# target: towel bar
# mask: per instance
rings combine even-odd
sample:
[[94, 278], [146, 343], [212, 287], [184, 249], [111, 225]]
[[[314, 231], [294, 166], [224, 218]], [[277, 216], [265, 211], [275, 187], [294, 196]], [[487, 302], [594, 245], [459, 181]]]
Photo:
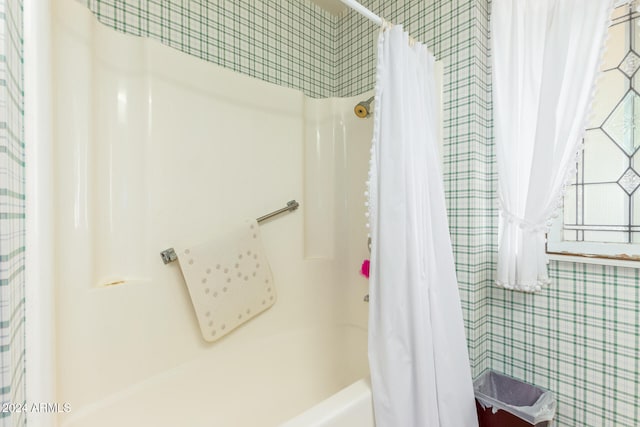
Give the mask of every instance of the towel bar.
[[[295, 200], [290, 200], [292, 201], [287, 202], [287, 206], [272, 212], [260, 217], [255, 220], [259, 223], [278, 215], [287, 211], [294, 211], [299, 207], [299, 203]], [[168, 248], [160, 253], [162, 259], [165, 265], [177, 260], [177, 254], [173, 248]]]
[[286, 211], [292, 211], [296, 210], [299, 206], [298, 202], [294, 200], [290, 200], [292, 201], [287, 202], [287, 206], [260, 217], [255, 220], [259, 223], [260, 223], [270, 218], [285, 212]]

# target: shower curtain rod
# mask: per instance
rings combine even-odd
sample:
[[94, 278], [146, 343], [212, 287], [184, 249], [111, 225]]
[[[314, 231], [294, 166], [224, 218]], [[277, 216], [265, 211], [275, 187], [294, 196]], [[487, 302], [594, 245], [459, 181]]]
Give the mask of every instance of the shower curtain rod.
[[[371, 21], [378, 26], [381, 27], [383, 26], [385, 21], [379, 16], [374, 13], [359, 3], [355, 0], [340, 0], [343, 4], [362, 15]], [[409, 36], [410, 42], [412, 44], [416, 42], [416, 40]], [[632, 0], [625, 0], [628, 1]]]
[[374, 23], [379, 26], [383, 26], [383, 19], [372, 12], [361, 4], [354, 0], [341, 0], [341, 2], [350, 8], [359, 13]]

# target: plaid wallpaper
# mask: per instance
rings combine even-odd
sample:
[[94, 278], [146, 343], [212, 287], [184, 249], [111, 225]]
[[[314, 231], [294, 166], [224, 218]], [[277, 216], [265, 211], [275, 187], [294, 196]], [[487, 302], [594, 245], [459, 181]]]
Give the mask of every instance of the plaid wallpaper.
[[[24, 110], [23, 93], [23, 31], [22, 0], [0, 0], [0, 379], [0, 397], [3, 403], [25, 404], [25, 398], [25, 261], [25, 149], [23, 125]], [[20, 426], [26, 424], [25, 412], [0, 411], [0, 426]]]
[[80, 0], [87, 4], [101, 22], [120, 31], [135, 35], [149, 37], [182, 51], [233, 70], [277, 84], [298, 89], [313, 97], [329, 96], [335, 78], [334, 65], [333, 33], [334, 21], [332, 14], [301, 0], [267, 0], [263, 1], [235, 0]]
[[558, 399], [557, 424], [561, 426], [623, 426], [634, 427], [639, 425], [640, 367], [640, 273], [639, 269], [553, 261], [549, 267], [553, 282], [536, 295], [505, 291], [496, 287], [491, 289], [492, 366], [497, 370], [510, 374], [554, 391]]
[[[489, 0], [408, 0], [400, 1], [364, 0], [360, 2], [392, 23], [403, 24], [413, 37], [426, 43], [444, 64], [445, 185], [451, 230], [471, 360], [475, 376], [489, 367], [553, 390], [559, 400], [557, 425], [566, 427], [587, 426], [637, 426], [640, 419], [637, 397], [640, 393], [640, 292], [638, 270], [582, 264], [551, 262], [550, 271], [554, 283], [534, 296], [505, 290], [492, 286], [497, 244], [496, 176], [492, 134], [489, 32]], [[84, 0], [103, 23], [125, 32], [152, 37], [181, 50], [251, 76], [301, 90], [312, 97], [351, 96], [373, 88], [375, 81], [375, 60], [374, 41], [378, 29], [352, 10], [335, 17], [304, 1], [194, 0]]]

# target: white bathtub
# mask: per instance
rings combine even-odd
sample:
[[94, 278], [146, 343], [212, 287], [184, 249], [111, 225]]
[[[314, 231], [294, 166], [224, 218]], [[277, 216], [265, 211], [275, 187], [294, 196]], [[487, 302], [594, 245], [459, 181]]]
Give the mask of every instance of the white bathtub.
[[372, 402], [371, 386], [369, 378], [364, 378], [353, 383], [347, 387], [299, 415], [281, 425], [281, 427], [375, 427], [374, 416]]
[[75, 412], [63, 423], [63, 427], [112, 427], [116, 426], [191, 427], [268, 427], [272, 426], [295, 427], [358, 427], [373, 426], [373, 422], [368, 379], [358, 379], [367, 375], [366, 350], [366, 331], [354, 326], [343, 325], [330, 328], [294, 331], [257, 340], [249, 345], [239, 342], [228, 342], [223, 357], [201, 357], [144, 381]]

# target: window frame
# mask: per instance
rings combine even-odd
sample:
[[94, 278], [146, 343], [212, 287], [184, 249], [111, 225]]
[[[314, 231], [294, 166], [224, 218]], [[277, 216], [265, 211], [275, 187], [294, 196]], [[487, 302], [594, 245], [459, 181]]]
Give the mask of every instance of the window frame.
[[598, 264], [606, 263], [610, 264], [614, 261], [624, 261], [624, 265], [640, 268], [640, 243], [610, 243], [600, 242], [566, 241], [562, 240], [562, 230], [563, 216], [559, 215], [554, 221], [553, 224], [547, 234], [546, 253], [555, 256], [551, 259], [561, 259], [565, 257], [579, 258], [583, 262], [592, 262], [599, 260]]

